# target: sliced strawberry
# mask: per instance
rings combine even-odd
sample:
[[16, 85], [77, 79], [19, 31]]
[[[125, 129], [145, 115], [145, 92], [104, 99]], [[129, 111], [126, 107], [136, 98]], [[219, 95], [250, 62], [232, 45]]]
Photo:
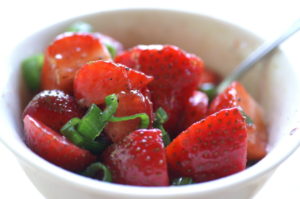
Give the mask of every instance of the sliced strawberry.
[[70, 142], [63, 136], [52, 130], [42, 123], [28, 115], [26, 115], [24, 119], [24, 130], [25, 142], [29, 148], [43, 158], [54, 164], [70, 171], [79, 172], [83, 170], [90, 164], [96, 160], [96, 157], [86, 150], [80, 148], [76, 146]]
[[200, 80], [200, 76], [203, 69], [203, 61], [194, 55], [189, 54], [179, 49], [178, 47], [166, 45], [150, 45], [148, 46], [138, 46], [131, 49], [116, 57], [115, 61], [125, 64], [132, 68], [143, 72], [154, 77], [154, 80], [149, 84], [148, 88], [150, 89], [154, 108], [156, 111], [160, 106], [166, 111], [169, 117], [168, 122], [163, 126], [175, 137], [178, 122], [181, 116], [181, 114], [186, 104], [196, 88]]
[[266, 148], [268, 137], [266, 127], [263, 118], [263, 111], [259, 104], [252, 98], [241, 84], [237, 82], [233, 82], [226, 90], [214, 99], [211, 105], [209, 110], [210, 114], [218, 111], [225, 108], [237, 107], [241, 107], [246, 114], [253, 120], [254, 124], [248, 126], [247, 130], [248, 134], [248, 160], [258, 160], [262, 158], [266, 155]]
[[206, 67], [205, 67], [203, 72], [201, 76], [201, 79], [199, 84], [200, 88], [202, 84], [209, 83], [214, 85], [218, 85], [220, 83], [221, 79], [221, 78], [217, 73], [210, 69]]
[[215, 114], [209, 116], [199, 122], [195, 123], [190, 127], [174, 139], [166, 149], [168, 165], [172, 175], [176, 177], [180, 176], [191, 177], [194, 181], [199, 182], [207, 181], [216, 179], [236, 173], [245, 169], [246, 165], [247, 136], [245, 120], [238, 108], [233, 108], [229, 109], [225, 109]]
[[103, 157], [104, 163], [111, 169], [113, 181], [117, 183], [130, 185], [151, 186], [165, 186], [169, 185], [169, 182], [167, 168], [165, 152], [161, 135], [161, 131], [158, 129], [141, 129], [135, 131], [131, 133], [127, 136], [120, 142], [112, 145], [104, 152]]
[[114, 93], [118, 93], [122, 91], [127, 92], [131, 90], [139, 90], [145, 87], [153, 78], [144, 74], [144, 73], [136, 71], [123, 65], [110, 62], [99, 61], [95, 61], [84, 65], [78, 72], [75, 77], [74, 82], [74, 91], [75, 97], [79, 100], [80, 104], [87, 106], [93, 103], [98, 104], [103, 104], [106, 96]]
[[194, 92], [193, 96], [190, 97], [188, 102], [186, 106], [184, 111], [183, 116], [181, 119], [181, 122], [179, 126], [179, 131], [183, 131], [194, 123], [197, 122], [206, 117], [208, 109], [208, 106], [209, 100], [207, 96], [207, 95], [202, 92], [198, 91], [194, 91]]
[[42, 89], [57, 89], [62, 90], [68, 93], [72, 93], [73, 89], [73, 82], [74, 76], [77, 70], [84, 64], [90, 61], [97, 60], [110, 60], [111, 58], [109, 53], [97, 35], [88, 33], [75, 33], [67, 32], [69, 33], [64, 33], [58, 36], [50, 46], [46, 49], [45, 56], [44, 64], [41, 75], [42, 85]]
[[[149, 117], [151, 122], [149, 123], [151, 124], [153, 120], [153, 110], [152, 103], [150, 100], [149, 96], [145, 95], [143, 95], [140, 91], [136, 90], [132, 90], [128, 92], [121, 91], [118, 95], [119, 105], [117, 110], [114, 116], [118, 117], [122, 117], [136, 114], [140, 113], [144, 113], [148, 114]], [[112, 140], [113, 142], [117, 142], [121, 140], [127, 135], [138, 128], [140, 124], [140, 120], [138, 117], [137, 119], [119, 122], [111, 122], [105, 127], [105, 131]]]
[[23, 113], [23, 119], [27, 114], [43, 123], [55, 131], [59, 131], [64, 124], [74, 117], [82, 117], [85, 113], [84, 109], [80, 108], [75, 99], [75, 98], [67, 94], [62, 91], [56, 90], [45, 90], [36, 95], [29, 103], [25, 109]]

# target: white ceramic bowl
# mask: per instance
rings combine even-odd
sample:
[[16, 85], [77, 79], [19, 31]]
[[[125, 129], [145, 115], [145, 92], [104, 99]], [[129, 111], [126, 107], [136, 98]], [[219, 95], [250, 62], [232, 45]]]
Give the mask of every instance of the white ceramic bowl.
[[251, 71], [242, 81], [263, 107], [269, 131], [269, 153], [265, 158], [253, 166], [237, 174], [217, 180], [204, 183], [185, 186], [152, 188], [129, 186], [107, 183], [86, 178], [64, 170], [42, 159], [27, 148], [22, 139], [22, 123], [20, 117], [24, 103], [28, 100], [20, 74], [20, 61], [34, 52], [41, 52], [57, 34], [61, 33], [69, 24], [79, 19], [91, 23], [96, 30], [112, 36], [124, 43], [127, 48], [139, 44], [174, 44], [203, 58], [207, 65], [223, 75], [227, 75], [232, 69], [262, 42], [258, 37], [240, 28], [222, 21], [202, 15], [168, 10], [136, 9], [134, 10], [122, 10], [102, 12], [71, 19], [48, 27], [33, 35], [17, 45], [7, 58], [1, 78], [6, 79], [1, 92], [0, 107], [0, 113], [2, 129], [0, 133], [1, 140], [17, 157], [24, 170], [35, 185], [48, 199], [94, 199], [98, 198], [121, 199], [152, 199], [156, 198], [181, 199], [215, 199], [219, 198], [242, 199], [251, 198], [261, 187], [273, 172], [275, 168], [291, 154], [298, 146], [300, 142], [300, 134], [297, 129], [296, 120], [299, 116], [299, 83], [292, 66], [288, 63], [287, 58], [279, 49], [271, 59], [266, 60], [262, 63], [263, 67], [258, 67]]

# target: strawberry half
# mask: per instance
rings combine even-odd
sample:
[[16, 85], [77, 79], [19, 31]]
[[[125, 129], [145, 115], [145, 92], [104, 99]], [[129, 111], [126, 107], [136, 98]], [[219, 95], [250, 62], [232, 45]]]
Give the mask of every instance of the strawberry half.
[[36, 95], [29, 103], [26, 107], [23, 113], [23, 119], [27, 114], [43, 123], [55, 131], [59, 132], [62, 126], [71, 119], [75, 117], [79, 117], [80, 118], [84, 115], [85, 111], [77, 104], [75, 98], [59, 90], [45, 90]]
[[120, 142], [112, 145], [104, 152], [103, 157], [104, 162], [110, 169], [112, 173], [113, 182], [130, 185], [149, 186], [165, 186], [169, 185], [169, 182], [167, 168], [165, 152], [160, 129], [141, 129], [135, 131], [131, 133], [127, 136]]
[[245, 120], [238, 108], [232, 108], [230, 109], [225, 109], [207, 117], [199, 122], [195, 123], [174, 139], [166, 149], [168, 165], [172, 175], [176, 177], [180, 176], [191, 177], [194, 181], [199, 182], [207, 181], [216, 179], [236, 173], [245, 169], [246, 165], [247, 145], [247, 136]]
[[118, 93], [122, 91], [127, 92], [131, 90], [139, 90], [145, 87], [153, 78], [144, 74], [144, 73], [134, 70], [123, 65], [110, 62], [99, 61], [95, 61], [84, 65], [78, 72], [75, 77], [74, 82], [74, 91], [75, 97], [79, 100], [80, 104], [87, 106], [91, 105], [92, 103], [99, 104], [103, 104], [106, 96], [114, 93]]
[[77, 172], [83, 171], [86, 167], [96, 160], [96, 156], [92, 155], [89, 151], [82, 149], [76, 146], [70, 142], [63, 136], [52, 130], [42, 123], [28, 115], [26, 115], [24, 119], [24, 130], [25, 142], [29, 148], [41, 157], [56, 165], [68, 170], [72, 171]]
[[193, 94], [194, 91], [197, 87], [200, 80], [200, 76], [203, 69], [203, 61], [194, 55], [185, 52], [177, 47], [168, 45], [152, 45], [146, 46], [140, 45], [122, 53], [114, 59], [115, 61], [126, 65], [132, 68], [143, 72], [154, 77], [154, 80], [150, 83], [148, 87], [151, 93], [154, 109], [155, 112], [160, 106], [166, 111], [169, 117], [168, 121], [164, 125], [168, 132], [175, 136], [178, 123], [181, 117], [181, 114], [188, 100]]
[[100, 38], [96, 34], [86, 33], [73, 33], [69, 32], [58, 35], [52, 44], [48, 46], [45, 53], [45, 57], [44, 64], [41, 75], [42, 85], [43, 90], [59, 89], [69, 93], [73, 93], [73, 81], [76, 71], [84, 64], [90, 61], [97, 60], [110, 60], [111, 58], [109, 53], [106, 47], [102, 43]]
[[237, 107], [241, 107], [246, 114], [253, 120], [253, 124], [247, 126], [248, 138], [248, 160], [258, 160], [262, 158], [266, 155], [266, 149], [268, 137], [266, 127], [263, 118], [263, 111], [259, 104], [252, 98], [241, 84], [237, 82], [233, 82], [229, 87], [220, 94], [212, 101], [209, 111], [210, 114], [214, 113], [225, 108]]
[[[128, 92], [121, 91], [118, 95], [119, 105], [117, 110], [114, 116], [119, 117], [127, 116], [136, 114], [140, 113], [144, 113], [148, 114], [150, 121], [150, 126], [153, 120], [153, 112], [152, 101], [151, 103], [148, 89], [146, 89], [145, 94], [137, 90], [132, 90]], [[137, 119], [119, 122], [109, 122], [105, 128], [105, 131], [110, 138], [113, 142], [117, 142], [123, 139], [127, 135], [131, 132], [139, 128], [140, 123], [140, 119], [138, 117]]]

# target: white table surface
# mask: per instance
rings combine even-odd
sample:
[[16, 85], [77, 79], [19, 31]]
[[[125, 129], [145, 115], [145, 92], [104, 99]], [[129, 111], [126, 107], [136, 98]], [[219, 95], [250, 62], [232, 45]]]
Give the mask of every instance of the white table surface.
[[[297, 5], [297, 0], [262, 1], [258, 0], [244, 1], [235, 0], [219, 1], [215, 0], [197, 1], [191, 1], [187, 0], [181, 1], [170, 1], [164, 0], [156, 1], [115, 1], [111, 0], [103, 1], [95, 1], [85, 0], [80, 2], [59, 0], [43, 1], [23, 0], [25, 1], [10, 0], [10, 1], [0, 1], [0, 59], [3, 59], [2, 55], [18, 41], [35, 31], [43, 27], [56, 22], [62, 19], [86, 13], [102, 10], [118, 8], [143, 7], [176, 8], [174, 9], [188, 10], [214, 16], [231, 22], [240, 25], [266, 39], [270, 38], [278, 34], [296, 19], [300, 17], [300, 6]], [[0, 142], [0, 199], [7, 199], [25, 198], [36, 199], [45, 199], [31, 183], [19, 165], [15, 157]], [[296, 199], [300, 199], [300, 148], [286, 161], [279, 167], [271, 178], [254, 199], [265, 199], [270, 198], [275, 199], [279, 198]], [[300, 46], [300, 35], [299, 33], [286, 42], [283, 46], [292, 55], [291, 59], [297, 60], [299, 58]]]

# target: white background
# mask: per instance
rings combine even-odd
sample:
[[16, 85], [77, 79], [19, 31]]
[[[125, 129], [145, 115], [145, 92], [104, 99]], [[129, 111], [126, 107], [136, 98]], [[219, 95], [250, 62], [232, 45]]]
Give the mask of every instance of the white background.
[[[68, 1], [58, 0], [42, 1], [26, 0], [20, 1], [14, 0], [0, 1], [0, 59], [4, 58], [5, 54], [13, 45], [33, 32], [37, 30], [66, 18], [97, 11], [117, 8], [146, 7], [171, 8], [202, 13], [226, 20], [239, 25], [257, 34], [267, 40], [277, 35], [300, 16], [300, 7], [296, 0], [275, 0], [271, 1], [253, 0], [249, 1], [235, 0], [219, 1], [215, 0], [197, 1], [191, 1], [187, 0], [181, 1], [169, 1], [165, 0], [155, 1], [100, 1], [102, 0], [94, 1], [89, 0], [79, 1]], [[0, 143], [0, 199], [28, 198], [33, 199], [44, 199], [30, 182], [18, 164], [14, 156]], [[300, 148], [283, 164], [277, 170], [272, 177], [254, 199], [278, 198], [300, 199]], [[288, 50], [292, 56], [291, 59], [300, 59], [300, 35], [299, 33], [285, 43], [282, 47]], [[9, 67], [1, 65], [0, 67]]]

